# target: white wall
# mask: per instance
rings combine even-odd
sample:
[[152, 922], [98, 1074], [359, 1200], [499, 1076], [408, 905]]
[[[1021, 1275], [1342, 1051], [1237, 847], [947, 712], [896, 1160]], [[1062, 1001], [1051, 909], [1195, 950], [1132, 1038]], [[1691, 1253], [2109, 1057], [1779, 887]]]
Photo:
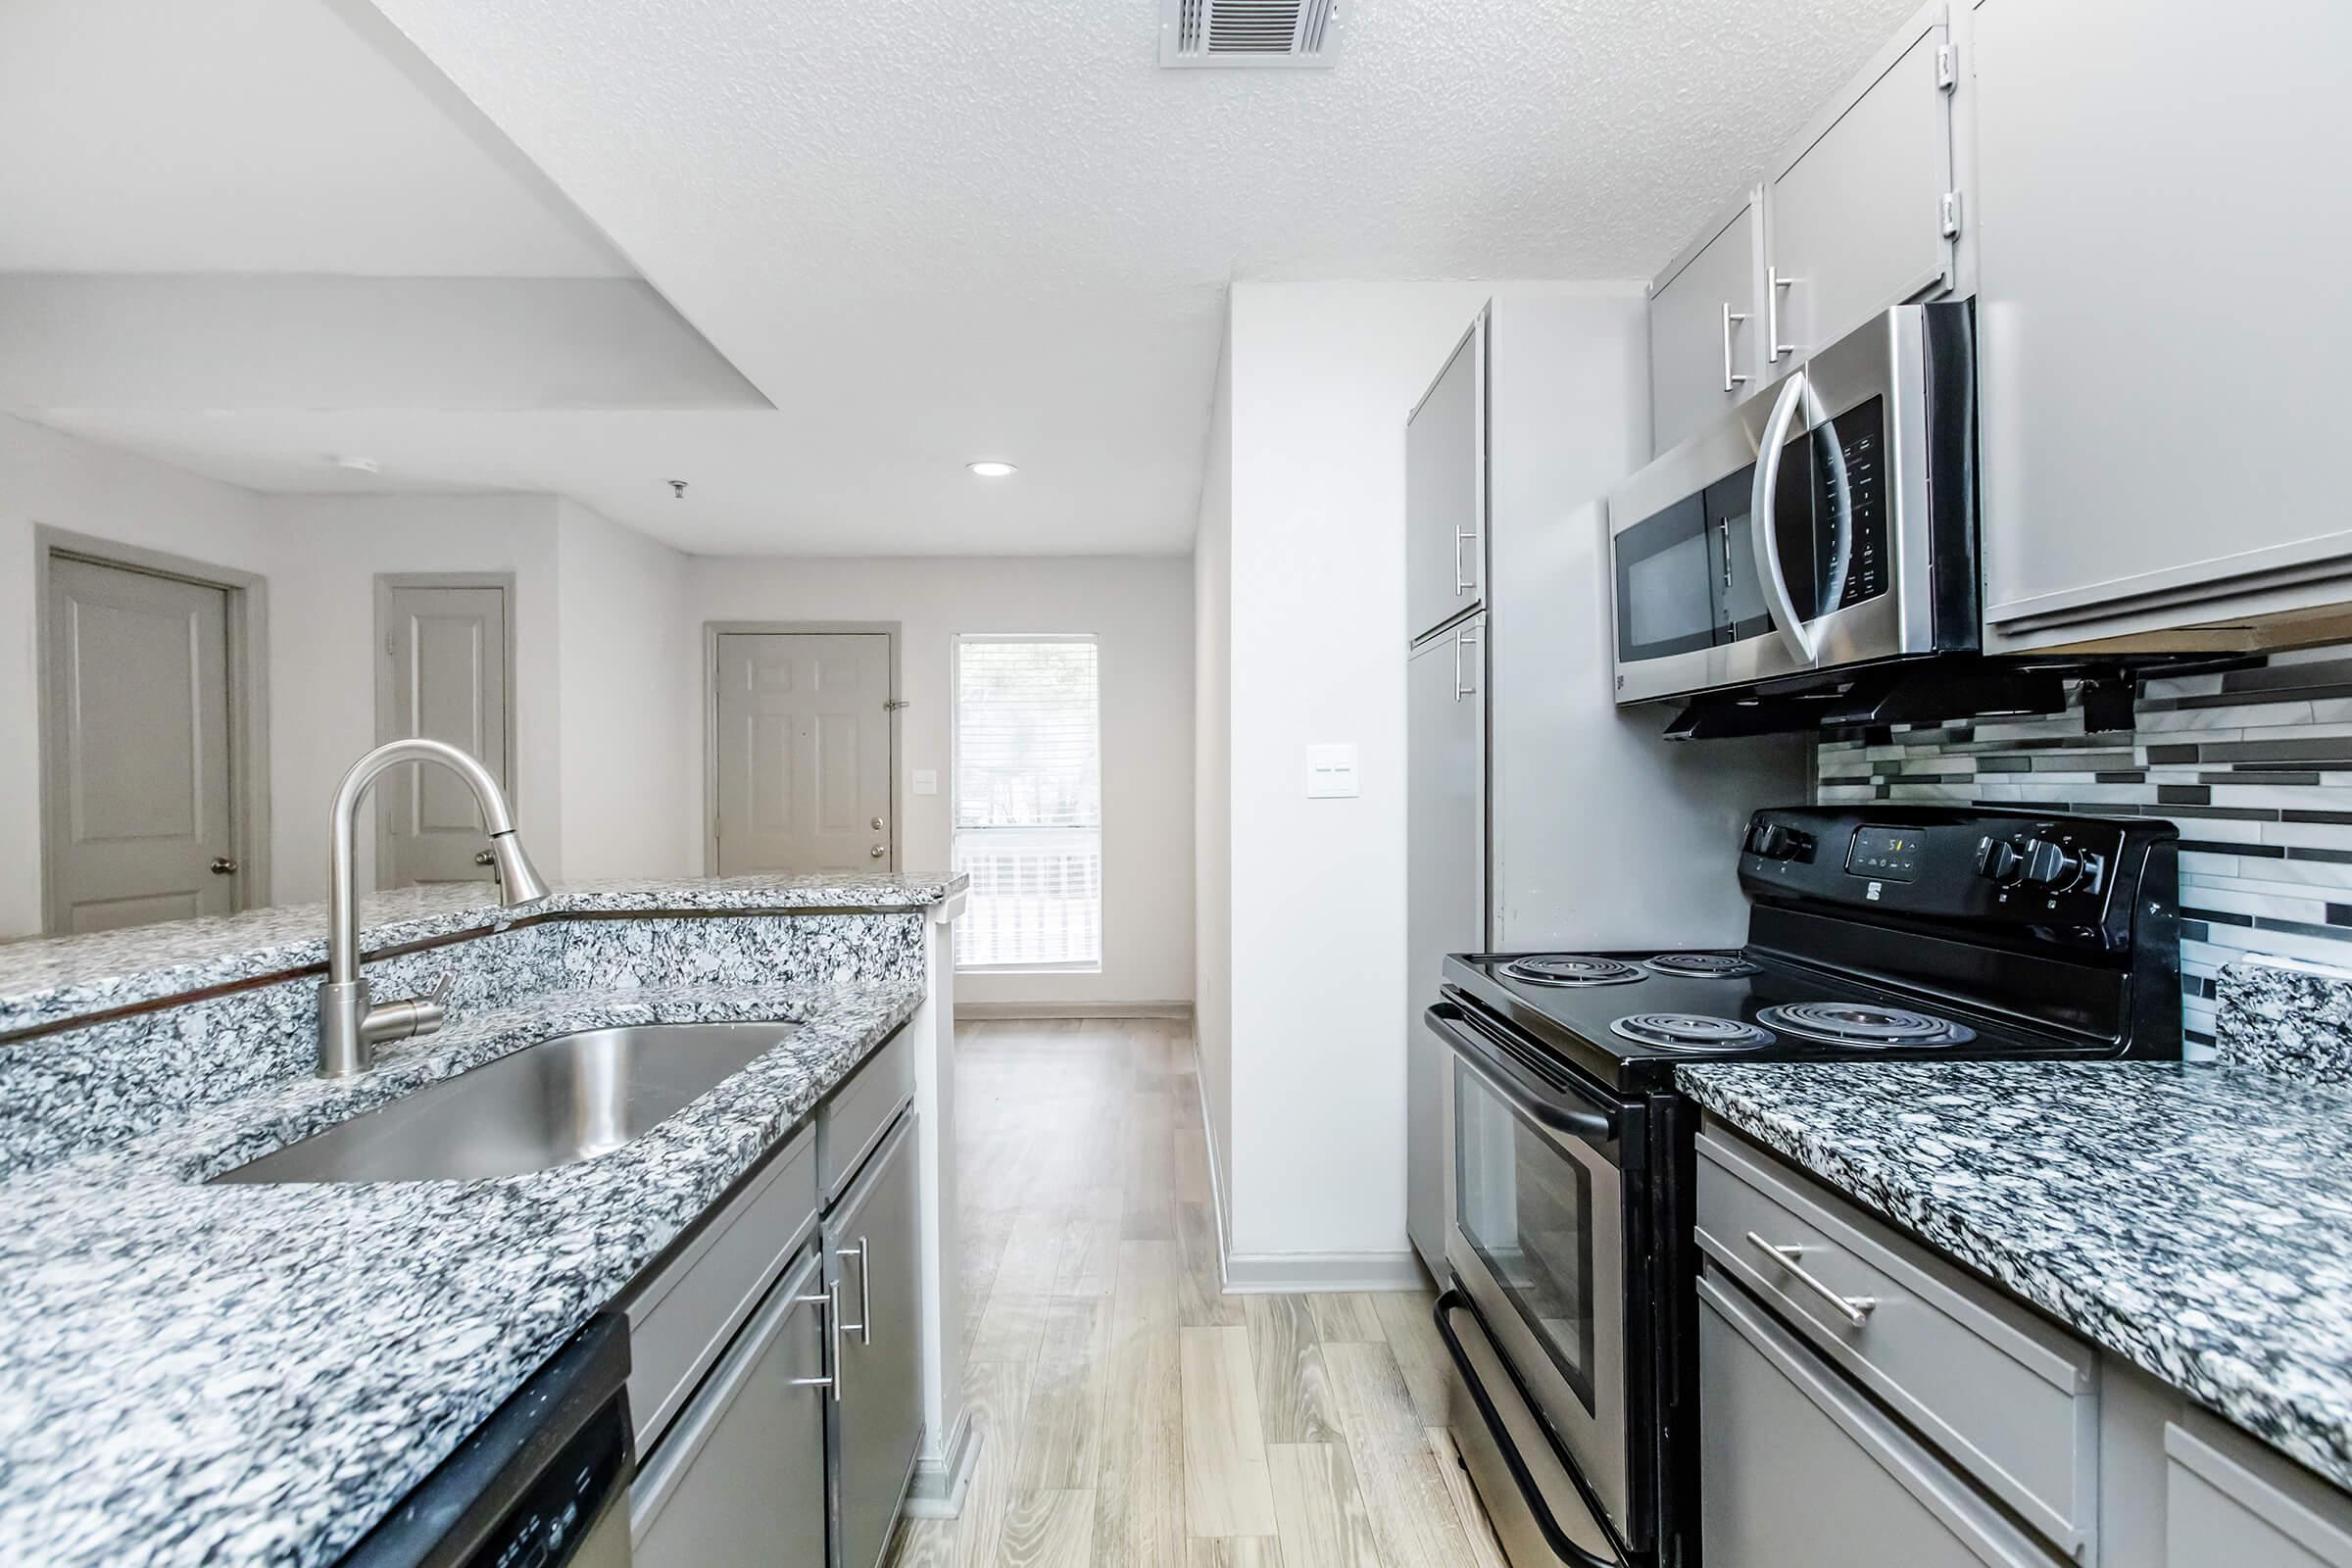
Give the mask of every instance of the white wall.
[[58, 527], [252, 572], [269, 569], [274, 537], [261, 496], [0, 415], [0, 862], [11, 869], [0, 881], [0, 939], [35, 934], [41, 926], [38, 710], [36, 660], [37, 586], [34, 526]]
[[[509, 786], [519, 827], [537, 866], [552, 880], [567, 874], [563, 833], [557, 503], [548, 496], [422, 497], [278, 496], [267, 502], [279, 529], [280, 549], [270, 574], [271, 629], [273, 853], [276, 903], [308, 902], [325, 897], [325, 820], [334, 792], [349, 764], [376, 743], [373, 577], [386, 572], [512, 572], [515, 579], [513, 617], [515, 750]], [[372, 886], [374, 828], [369, 817], [360, 835], [361, 884]]]
[[[1404, 1216], [1404, 417], [1483, 302], [1503, 293], [1564, 285], [1345, 282], [1233, 285], [1230, 325], [1232, 466], [1230, 564], [1231, 1004], [1230, 1249], [1236, 1271], [1270, 1278], [1315, 1266], [1374, 1279], [1410, 1270]], [[1360, 798], [1308, 801], [1302, 787], [1305, 746], [1349, 741], [1360, 749]]]
[[689, 559], [568, 500], [558, 501], [561, 732], [559, 743], [564, 874], [572, 879], [698, 875], [703, 858], [699, 628], [689, 605]]
[[[958, 999], [975, 1002], [1162, 1002], [1190, 1000], [1193, 988], [1193, 619], [1191, 567], [1183, 558], [699, 559], [692, 565], [694, 622], [725, 620], [900, 622], [903, 700], [901, 864], [917, 873], [944, 870], [950, 862], [951, 639], [958, 632], [1092, 632], [1100, 638], [1102, 692], [1104, 912], [1102, 968], [1099, 974], [969, 975], [957, 979]], [[941, 793], [921, 798], [906, 791], [906, 776], [917, 768], [937, 771]]]
[[1232, 1007], [1232, 757], [1231, 753], [1232, 370], [1229, 322], [1214, 393], [1194, 558], [1195, 665], [1195, 894], [1197, 910], [1194, 996], [1202, 1097], [1219, 1193], [1230, 1192]]

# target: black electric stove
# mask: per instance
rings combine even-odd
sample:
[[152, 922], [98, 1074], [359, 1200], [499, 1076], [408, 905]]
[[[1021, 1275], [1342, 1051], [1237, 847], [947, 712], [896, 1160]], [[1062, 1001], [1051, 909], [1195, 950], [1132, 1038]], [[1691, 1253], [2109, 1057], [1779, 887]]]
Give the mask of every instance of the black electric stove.
[[1447, 1280], [1436, 1315], [1461, 1374], [1449, 1424], [1515, 1568], [1696, 1564], [1695, 1250], [1690, 1243], [1695, 1109], [1673, 1086], [1681, 1063], [1820, 1061], [1866, 1072], [1886, 1061], [2179, 1057], [2177, 833], [2157, 819], [1878, 805], [1758, 811], [1737, 848], [1740, 884], [1751, 909], [1741, 948], [1450, 956], [1427, 1024], [1449, 1047]]

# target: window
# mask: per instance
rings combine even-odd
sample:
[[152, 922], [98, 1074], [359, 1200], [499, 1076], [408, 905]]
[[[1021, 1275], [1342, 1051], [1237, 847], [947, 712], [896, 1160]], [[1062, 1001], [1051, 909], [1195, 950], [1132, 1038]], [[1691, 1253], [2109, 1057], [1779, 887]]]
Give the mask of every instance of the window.
[[954, 867], [970, 875], [969, 904], [956, 928], [956, 966], [968, 970], [1099, 970], [1102, 951], [1101, 772], [1098, 649], [1093, 636], [964, 636], [956, 640]]

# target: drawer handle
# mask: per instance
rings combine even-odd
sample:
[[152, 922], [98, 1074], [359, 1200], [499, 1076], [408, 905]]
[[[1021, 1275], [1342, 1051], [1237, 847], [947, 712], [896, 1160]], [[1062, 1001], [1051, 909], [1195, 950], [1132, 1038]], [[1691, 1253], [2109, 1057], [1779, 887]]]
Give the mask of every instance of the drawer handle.
[[822, 1293], [799, 1296], [794, 1304], [815, 1304], [825, 1313], [830, 1344], [829, 1363], [830, 1376], [789, 1379], [790, 1386], [827, 1389], [833, 1402], [840, 1403], [842, 1396], [842, 1315], [839, 1302], [839, 1287], [837, 1282]]
[[1788, 1273], [1834, 1307], [1852, 1328], [1861, 1329], [1879, 1302], [1875, 1297], [1844, 1297], [1800, 1265], [1803, 1248], [1795, 1245], [1775, 1245], [1751, 1230], [1746, 1233], [1748, 1243], [1769, 1255]]

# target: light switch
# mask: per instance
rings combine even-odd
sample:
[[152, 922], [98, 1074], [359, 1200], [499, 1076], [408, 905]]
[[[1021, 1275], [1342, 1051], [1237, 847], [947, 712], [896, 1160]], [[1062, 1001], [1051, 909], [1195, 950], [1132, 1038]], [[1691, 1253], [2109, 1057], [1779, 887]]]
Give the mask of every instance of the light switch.
[[916, 769], [911, 771], [911, 792], [918, 796], [932, 796], [938, 793], [938, 775], [935, 769]]
[[1350, 744], [1319, 744], [1306, 747], [1306, 796], [1311, 799], [1353, 798], [1359, 796], [1357, 746]]

